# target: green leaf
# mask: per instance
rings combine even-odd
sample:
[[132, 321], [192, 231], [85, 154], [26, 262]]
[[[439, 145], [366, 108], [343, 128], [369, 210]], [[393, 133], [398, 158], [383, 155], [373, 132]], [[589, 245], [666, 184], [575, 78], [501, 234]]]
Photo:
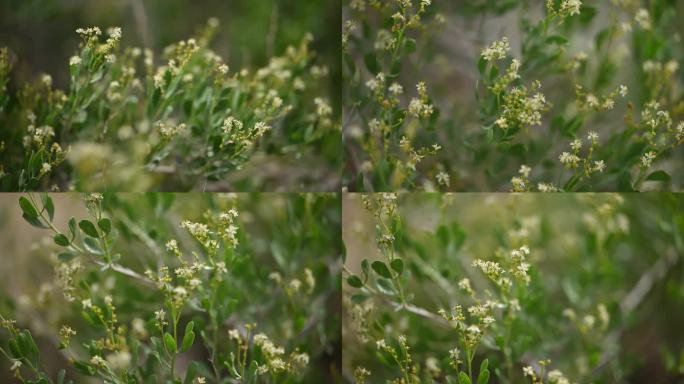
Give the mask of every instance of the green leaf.
[[484, 76], [488, 61], [481, 55], [478, 61], [478, 65], [477, 63], [479, 73]]
[[661, 170], [658, 170], [648, 175], [646, 178], [647, 181], [657, 181], [668, 182], [671, 180], [671, 176], [665, 171]]
[[195, 338], [195, 334], [193, 331], [194, 326], [194, 322], [190, 321], [186, 326], [184, 336], [182, 342], [181, 348], [181, 352], [185, 352], [191, 347], [193, 343]]
[[196, 361], [192, 361], [188, 366], [185, 377], [183, 383], [184, 384], [192, 384], [193, 380], [196, 378], [198, 369], [199, 369], [199, 365]]
[[164, 336], [164, 342], [167, 349], [170, 353], [175, 354], [177, 351], [177, 345], [175, 340], [172, 335], [167, 332]]
[[75, 238], [76, 232], [77, 234], [76, 227], [77, 226], [76, 219], [73, 217], [71, 217], [68, 222], [68, 226], [71, 233], [72, 239]]
[[554, 36], [549, 36], [546, 40], [547, 43], [560, 45], [564, 45], [568, 43], [568, 39], [566, 37], [559, 35], [552, 35]]
[[67, 262], [71, 260], [76, 257], [76, 254], [75, 254], [71, 252], [62, 252], [57, 255], [58, 260], [62, 262]]
[[18, 343], [19, 348], [24, 356], [28, 359], [36, 366], [38, 365], [39, 351], [36, 344], [28, 330], [22, 330], [17, 337]]
[[83, 243], [86, 250], [92, 254], [99, 255], [105, 254], [104, 253], [98, 242], [98, 241], [93, 238], [89, 237], [88, 237], [83, 240]]
[[48, 228], [41, 220], [36, 217], [30, 217], [28, 216], [24, 213], [22, 216], [29, 224], [35, 227], [43, 229], [47, 229]]
[[392, 275], [391, 273], [384, 262], [380, 261], [374, 261], [371, 265], [372, 269], [379, 275], [388, 279], [392, 279]]
[[34, 206], [33, 205], [26, 197], [23, 196], [19, 198], [19, 204], [23, 212], [25, 219], [26, 217], [31, 218], [36, 218], [38, 217], [38, 213]]
[[57, 383], [58, 384], [64, 384], [65, 376], [66, 372], [65, 369], [61, 369], [58, 374]]
[[459, 384], [471, 384], [471, 380], [466, 373], [462, 372], [459, 372]]
[[48, 216], [51, 222], [54, 218], [54, 204], [52, 198], [45, 194], [44, 197], [44, 207], [48, 214]]
[[382, 293], [388, 295], [395, 295], [396, 291], [393, 285], [391, 280], [383, 278], [380, 278], [376, 279], [376, 288]]
[[63, 234], [59, 233], [61, 234], [58, 234], [54, 235], [53, 239], [56, 244], [65, 247], [69, 245], [70, 243], [69, 239]]
[[416, 43], [415, 39], [410, 38], [405, 41], [405, 52], [407, 55], [412, 53], [416, 51]]
[[363, 283], [359, 277], [355, 275], [352, 275], [347, 278], [347, 283], [351, 286], [357, 288], [361, 288], [363, 285]]
[[487, 384], [489, 380], [490, 374], [489, 370], [487, 369], [488, 367], [488, 359], [484, 359], [481, 364], [479, 373], [477, 381], [477, 384]]
[[87, 220], [80, 220], [79, 225], [80, 229], [87, 235], [95, 238], [99, 238], [99, 235], [95, 226], [91, 221]]
[[249, 384], [253, 384], [257, 383], [258, 373], [258, 364], [257, 362], [253, 360], [249, 367], [248, 372], [246, 375], [247, 383]]
[[364, 62], [368, 71], [375, 75], [379, 72], [379, 65], [378, 63], [374, 52], [371, 52], [364, 55]]
[[107, 218], [103, 218], [98, 221], [98, 227], [103, 231], [105, 235], [109, 234], [111, 230], [111, 220]]
[[488, 369], [488, 359], [484, 359], [481, 363], [480, 367], [480, 371], [484, 371]]
[[401, 275], [404, 269], [404, 264], [402, 259], [397, 258], [393, 260], [392, 260], [390, 264], [391, 268], [400, 275]]
[[489, 380], [490, 375], [490, 371], [488, 370], [483, 370], [485, 371], [481, 371], [478, 377], [478, 384], [487, 384]]
[[361, 266], [364, 277], [364, 281], [366, 281], [368, 278], [370, 269], [370, 265], [367, 259], [365, 259], [361, 262]]

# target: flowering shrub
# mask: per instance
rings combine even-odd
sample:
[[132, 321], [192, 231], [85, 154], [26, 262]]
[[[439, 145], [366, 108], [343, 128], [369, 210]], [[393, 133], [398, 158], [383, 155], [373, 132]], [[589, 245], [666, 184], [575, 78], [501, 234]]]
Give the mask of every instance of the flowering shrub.
[[343, 235], [348, 252], [344, 272], [343, 370], [358, 383], [556, 383], [675, 382], [684, 373], [684, 335], [679, 325], [684, 295], [682, 278], [684, 221], [682, 196], [580, 195], [563, 196], [414, 194], [351, 195], [343, 200], [344, 216]]
[[682, 9], [669, 0], [647, 1], [636, 0], [601, 2], [573, 0], [432, 2], [428, 0], [349, 0], [344, 7], [343, 45], [344, 107], [345, 183], [350, 190], [393, 191], [400, 189], [444, 190], [583, 191], [681, 190], [684, 180], [680, 167], [684, 137], [680, 62], [684, 56], [679, 40]]
[[[70, 84], [67, 90], [54, 89], [50, 75], [44, 75], [13, 92], [6, 86], [12, 65], [7, 49], [0, 50], [0, 123], [4, 128], [1, 135], [0, 170], [2, 190], [64, 189], [132, 191], [154, 189], [234, 189], [236, 181], [239, 189], [252, 189], [257, 182], [233, 177], [256, 154], [264, 153], [301, 158], [321, 157], [320, 150], [339, 142], [339, 125], [328, 100], [322, 94], [321, 78], [328, 76], [328, 68], [317, 63], [315, 53], [308, 47], [313, 37], [308, 34], [262, 68], [231, 68], [208, 46], [219, 25], [217, 19], [211, 19], [195, 36], [167, 47], [158, 59], [150, 49], [120, 46], [122, 29], [77, 28], [81, 40], [79, 51], [69, 59]], [[324, 181], [303, 179], [297, 183], [317, 189]], [[320, 166], [336, 169], [337, 165], [324, 163]]]
[[339, 322], [331, 305], [339, 298], [339, 198], [334, 195], [235, 196], [150, 194], [146, 195], [90, 194], [85, 196], [86, 213], [82, 218], [58, 219], [61, 207], [70, 205], [68, 198], [28, 195], [18, 200], [26, 222], [49, 233], [52, 239], [35, 249], [41, 263], [53, 265], [55, 276], [26, 291], [17, 302], [3, 298], [0, 338], [2, 351], [15, 378], [24, 383], [65, 383], [68, 377], [79, 383], [91, 376], [107, 383], [264, 383], [325, 382], [336, 366], [333, 346], [339, 342]]

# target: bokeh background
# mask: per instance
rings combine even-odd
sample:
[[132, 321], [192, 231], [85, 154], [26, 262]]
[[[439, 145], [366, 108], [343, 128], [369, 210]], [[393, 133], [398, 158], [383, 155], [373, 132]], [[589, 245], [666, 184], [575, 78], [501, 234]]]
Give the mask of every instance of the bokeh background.
[[[681, 383], [684, 379], [684, 330], [681, 325], [684, 315], [684, 194], [654, 194], [471, 194], [399, 193], [398, 205], [402, 221], [395, 243], [396, 255], [403, 259], [408, 276], [406, 295], [414, 295], [409, 303], [432, 312], [458, 304], [470, 305], [468, 299], [457, 287], [458, 281], [467, 276], [479, 295], [492, 288], [485, 277], [471, 266], [473, 259], [492, 260], [498, 248], [509, 249], [511, 241], [524, 241], [532, 249], [528, 261], [533, 267], [530, 293], [522, 307], [531, 314], [513, 328], [512, 338], [525, 353], [514, 369], [520, 376], [514, 383], [530, 382], [522, 377], [522, 366], [539, 359], [551, 359], [551, 369], [559, 369], [574, 383]], [[436, 358], [447, 372], [448, 351], [456, 346], [454, 330], [445, 325], [387, 305], [387, 300], [372, 299], [374, 306], [371, 315], [372, 340], [364, 345], [357, 337], [346, 304], [343, 319], [343, 372], [349, 383], [356, 366], [363, 366], [373, 373], [371, 383], [397, 377], [397, 368], [389, 369], [380, 362], [374, 340], [385, 332], [394, 337], [405, 333], [415, 363], [424, 369], [427, 358]], [[375, 238], [376, 219], [364, 207], [358, 195], [347, 195], [343, 200], [343, 237], [347, 254], [345, 268], [362, 277], [361, 260], [385, 260], [378, 250]], [[579, 332], [561, 312], [572, 307], [580, 318], [591, 313], [598, 324], [595, 307], [599, 302], [607, 306], [611, 323], [605, 331]], [[492, 340], [479, 347], [474, 367], [484, 358], [488, 358], [493, 383], [499, 383], [493, 367], [499, 366], [500, 353]], [[363, 293], [344, 283], [344, 297]]]
[[288, 45], [298, 43], [307, 32], [311, 32], [315, 39], [312, 46], [320, 55], [320, 61], [330, 67], [329, 94], [334, 107], [339, 106], [340, 88], [339, 74], [340, 56], [341, 5], [339, 0], [302, 1], [272, 0], [95, 0], [0, 0], [0, 44], [7, 45], [16, 56], [15, 78], [25, 80], [43, 72], [50, 74], [58, 87], [64, 88], [68, 81], [68, 59], [77, 49], [79, 41], [74, 29], [89, 26], [119, 26], [123, 28], [122, 46], [146, 46], [158, 53], [168, 45], [187, 38], [212, 17], [218, 18], [221, 24], [213, 47], [233, 69], [266, 65], [271, 56], [282, 53]]
[[[178, 226], [183, 219], [205, 223], [203, 216], [206, 211], [221, 212], [234, 203], [240, 214], [240, 223], [246, 234], [238, 249], [245, 257], [229, 269], [230, 295], [226, 300], [236, 300], [236, 306], [228, 322], [234, 327], [253, 322], [277, 344], [289, 351], [299, 347], [310, 354], [309, 367], [302, 379], [303, 383], [339, 382], [341, 351], [340, 257], [342, 250], [340, 234], [341, 216], [340, 196], [333, 194], [288, 194], [119, 193], [105, 195], [104, 205], [118, 235], [112, 252], [122, 253], [121, 264], [141, 274], [148, 268], [155, 270], [160, 262], [174, 263], [163, 249], [166, 239], [177, 238], [187, 257], [195, 245], [187, 232]], [[67, 355], [57, 349], [59, 327], [67, 322], [79, 333], [72, 345], [81, 358], [87, 356], [81, 348], [82, 337], [98, 337], [80, 315], [80, 304], [65, 301], [55, 275], [56, 252], [61, 249], [53, 243], [50, 231], [34, 228], [24, 221], [18, 203], [21, 194], [2, 193], [0, 198], [0, 313], [6, 317], [16, 319], [18, 327], [30, 330], [38, 345], [44, 370], [54, 379], [60, 369], [67, 368], [67, 377], [78, 383], [98, 383], [77, 374], [66, 359]], [[103, 272], [100, 281], [90, 285], [94, 296], [101, 296], [105, 290], [114, 297], [121, 325], [129, 323], [132, 316], [152, 315], [162, 301], [156, 290], [143, 289], [125, 276]], [[54, 225], [66, 232], [68, 217], [88, 218], [81, 193], [51, 194], [55, 207]], [[316, 288], [310, 296], [289, 298], [268, 278], [271, 271], [278, 271], [287, 283], [290, 278], [302, 276], [304, 268], [311, 268], [316, 279]], [[198, 336], [193, 349], [179, 356], [179, 374], [183, 374], [189, 360], [202, 361], [208, 358]], [[13, 383], [8, 361], [4, 357], [0, 359], [0, 383]], [[6, 346], [6, 332], [0, 329], [0, 344]], [[305, 326], [301, 332], [295, 332], [294, 323]], [[186, 309], [186, 317], [197, 312]]]

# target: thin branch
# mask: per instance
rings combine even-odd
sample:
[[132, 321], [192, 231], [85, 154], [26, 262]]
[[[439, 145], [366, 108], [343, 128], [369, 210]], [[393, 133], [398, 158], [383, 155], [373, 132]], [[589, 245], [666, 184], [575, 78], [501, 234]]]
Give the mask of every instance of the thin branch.
[[146, 47], [151, 47], [151, 41], [148, 23], [147, 15], [145, 11], [143, 1], [141, 0], [130, 0], [131, 5], [134, 19], [138, 33], [141, 37], [143, 45]]

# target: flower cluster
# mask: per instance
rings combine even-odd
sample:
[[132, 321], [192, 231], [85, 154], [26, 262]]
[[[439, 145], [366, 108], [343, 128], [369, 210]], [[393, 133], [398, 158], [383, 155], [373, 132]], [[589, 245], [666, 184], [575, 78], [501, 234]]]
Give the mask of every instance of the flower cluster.
[[[15, 127], [16, 133], [8, 136], [13, 142], [4, 142], [0, 165], [6, 174], [5, 188], [21, 190], [51, 187], [51, 179], [57, 188], [147, 190], [155, 185], [171, 183], [174, 188], [191, 189], [198, 180], [219, 181], [221, 177], [238, 170], [262, 149], [260, 142], [273, 136], [289, 155], [294, 149], [299, 155], [319, 156], [315, 143], [330, 141], [339, 127], [333, 109], [319, 93], [325, 84], [319, 80], [328, 75], [328, 67], [313, 64], [315, 53], [310, 50], [311, 35], [304, 36], [300, 44], [288, 47], [282, 55], [272, 57], [265, 67], [231, 72], [221, 57], [208, 46], [219, 24], [213, 19], [193, 37], [168, 46], [157, 59], [151, 50], [138, 47], [120, 47], [122, 28], [111, 28], [105, 32], [98, 27], [80, 28], [76, 31], [81, 38], [80, 50], [69, 59], [70, 84], [67, 91], [52, 88], [52, 77], [41, 74], [38, 84], [27, 84], [17, 103], [7, 104], [6, 83], [10, 68], [6, 49], [0, 50], [0, 118], [1, 125]], [[289, 123], [286, 129], [273, 133], [286, 117]], [[70, 170], [59, 166], [66, 160], [71, 164]]]

